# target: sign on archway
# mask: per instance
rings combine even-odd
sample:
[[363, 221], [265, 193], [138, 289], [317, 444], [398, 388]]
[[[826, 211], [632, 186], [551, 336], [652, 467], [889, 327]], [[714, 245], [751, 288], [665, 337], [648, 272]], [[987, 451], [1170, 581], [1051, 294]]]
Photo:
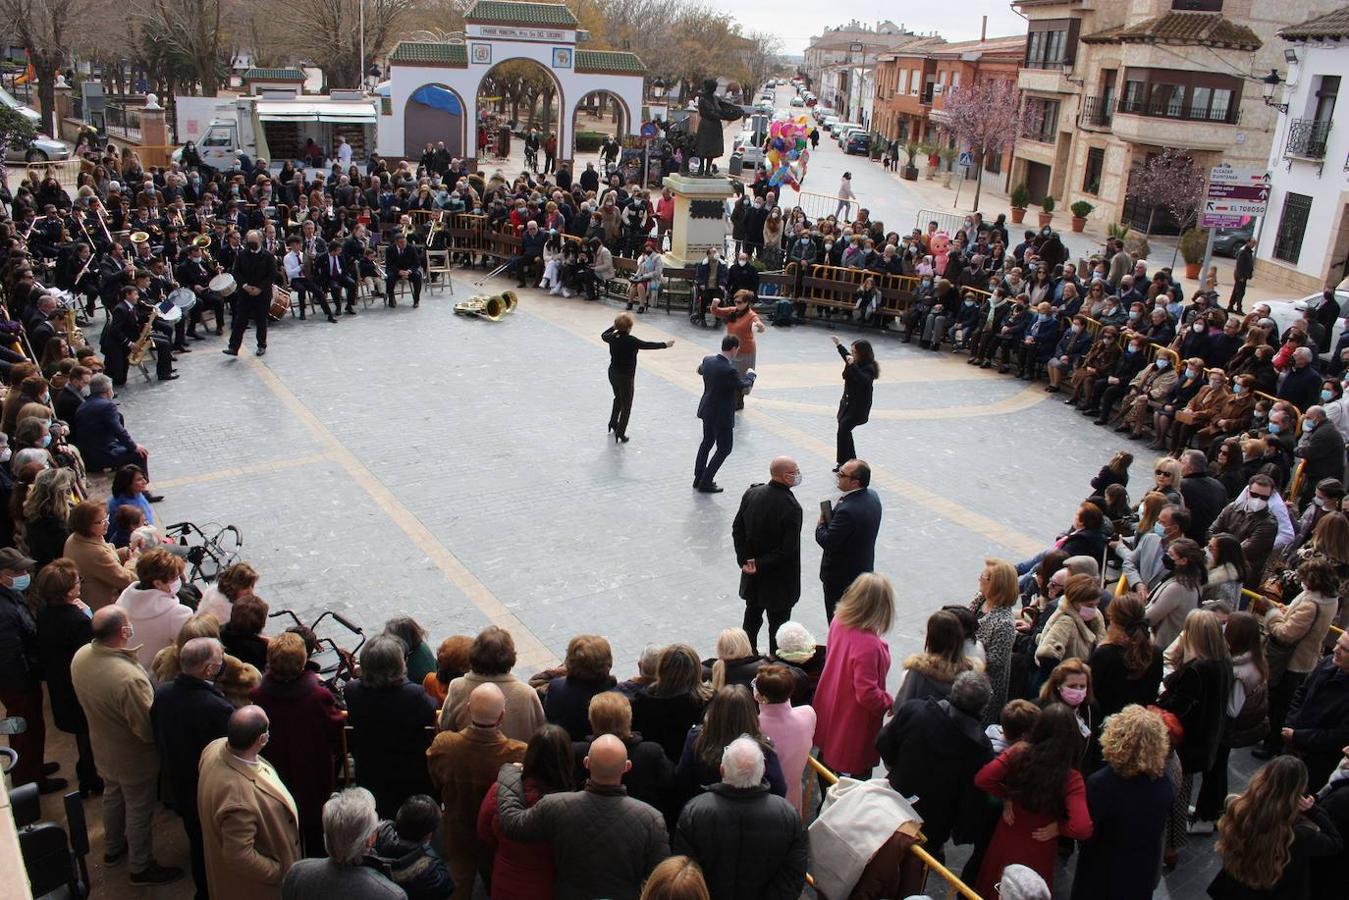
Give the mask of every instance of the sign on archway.
[[[567, 7], [559, 3], [521, 2], [514, 0], [478, 0], [465, 16], [464, 40], [445, 42], [400, 42], [391, 53], [389, 103], [380, 117], [378, 151], [383, 157], [418, 157], [428, 142], [444, 141], [446, 148], [461, 147], [459, 154], [473, 160], [479, 156], [481, 134], [477, 124], [486, 117], [480, 90], [490, 71], [504, 62], [522, 60], [538, 64], [551, 78], [557, 90], [556, 128], [559, 161], [571, 161], [575, 144], [576, 111], [585, 98], [602, 91], [622, 108], [621, 136], [633, 135], [642, 106], [644, 66], [636, 55], [625, 51], [598, 51], [578, 47], [578, 21]], [[461, 109], [457, 116], [447, 110], [451, 104], [426, 104], [428, 86], [453, 97]]]

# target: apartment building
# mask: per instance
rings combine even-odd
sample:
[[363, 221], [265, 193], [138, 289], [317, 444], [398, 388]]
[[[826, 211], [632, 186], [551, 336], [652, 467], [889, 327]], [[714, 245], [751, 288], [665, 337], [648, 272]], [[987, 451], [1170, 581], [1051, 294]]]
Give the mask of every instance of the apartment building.
[[854, 21], [835, 29], [828, 29], [821, 35], [813, 37], [806, 51], [803, 70], [821, 104], [832, 107], [845, 119], [870, 126], [872, 121], [877, 61], [881, 55], [925, 39], [888, 20], [877, 23], [874, 27]]
[[1278, 30], [1335, 8], [1335, 4], [1317, 0], [1257, 3], [1252, 0], [1128, 0], [1114, 5], [1095, 0], [1016, 0], [1014, 5], [1029, 21], [1018, 85], [1037, 112], [1035, 133], [1018, 141], [1012, 164], [1011, 183], [1025, 183], [1034, 202], [1052, 194], [1061, 209], [1082, 198], [1096, 207], [1092, 218], [1146, 227], [1151, 216], [1154, 231], [1175, 231], [1175, 223], [1164, 210], [1153, 211], [1127, 197], [1130, 172], [1167, 147], [1185, 149], [1205, 169], [1224, 160], [1234, 166], [1264, 166], [1273, 140], [1278, 114], [1263, 102], [1260, 80], [1273, 68], [1285, 65]]

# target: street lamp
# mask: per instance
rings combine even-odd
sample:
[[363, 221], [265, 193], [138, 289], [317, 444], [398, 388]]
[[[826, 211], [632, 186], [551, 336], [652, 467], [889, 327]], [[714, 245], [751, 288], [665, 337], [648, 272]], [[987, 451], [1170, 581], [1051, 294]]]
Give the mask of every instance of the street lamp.
[[1273, 103], [1273, 97], [1276, 90], [1283, 81], [1275, 69], [1271, 69], [1269, 74], [1262, 79], [1262, 97], [1265, 105], [1276, 109], [1281, 113], [1287, 115], [1289, 107], [1287, 103]]

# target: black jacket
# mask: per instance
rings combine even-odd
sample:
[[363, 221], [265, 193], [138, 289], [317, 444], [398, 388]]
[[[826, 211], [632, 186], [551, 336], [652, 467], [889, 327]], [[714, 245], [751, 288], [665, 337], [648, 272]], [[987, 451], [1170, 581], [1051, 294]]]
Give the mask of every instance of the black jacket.
[[615, 689], [616, 681], [611, 677], [600, 683], [586, 682], [577, 679], [564, 676], [551, 679], [543, 699], [544, 714], [548, 722], [561, 726], [567, 730], [572, 741], [579, 741], [590, 732], [588, 713], [589, 704], [594, 695]]
[[394, 821], [382, 821], [377, 829], [374, 850], [380, 864], [379, 869], [405, 892], [409, 900], [442, 900], [449, 897], [455, 887], [444, 859], [423, 843], [404, 840], [398, 836]]
[[672, 697], [654, 697], [644, 690], [632, 696], [632, 729], [661, 746], [672, 765], [680, 759], [686, 737], [691, 727], [702, 722], [705, 704], [688, 695], [680, 695]]
[[181, 672], [174, 680], [158, 687], [150, 711], [156, 746], [166, 775], [175, 809], [195, 813], [199, 763], [202, 751], [210, 743], [226, 734], [226, 725], [235, 708], [214, 685]]
[[421, 687], [408, 682], [383, 688], [369, 688], [358, 679], [349, 682], [344, 691], [348, 712], [348, 721], [352, 728], [349, 745], [356, 764], [356, 781], [375, 795], [381, 817], [393, 817], [404, 798], [416, 792], [436, 796], [428, 774], [426, 754], [434, 735], [426, 728], [435, 723], [436, 705]]
[[1191, 515], [1191, 524], [1184, 535], [1203, 544], [1207, 539], [1209, 528], [1228, 502], [1226, 489], [1220, 481], [1206, 473], [1196, 473], [1184, 476], [1179, 487], [1180, 492]]
[[77, 606], [68, 604], [54, 605], [46, 604], [37, 614], [37, 632], [38, 652], [52, 708], [53, 720], [58, 728], [66, 733], [77, 734], [88, 732], [87, 722], [71, 681], [70, 662], [78, 649], [91, 641], [92, 634], [91, 619]]
[[953, 708], [948, 701], [929, 696], [904, 703], [877, 736], [876, 747], [888, 771], [888, 779], [892, 787], [904, 797], [918, 796], [915, 808], [923, 818], [923, 831], [932, 846], [941, 846], [978, 796], [973, 784], [974, 776], [994, 755], [990, 741], [980, 727], [980, 720], [966, 715]]
[[1233, 676], [1230, 664], [1224, 661], [1210, 660], [1196, 660], [1175, 670], [1164, 681], [1165, 690], [1157, 702], [1160, 707], [1176, 715], [1184, 730], [1184, 739], [1178, 751], [1184, 772], [1188, 774], [1208, 771], [1215, 759], [1223, 729]]
[[1082, 846], [1082, 853], [1072, 887], [1072, 900], [1134, 900], [1151, 896], [1159, 878], [1164, 829], [1174, 798], [1174, 787], [1165, 775], [1155, 779], [1143, 774], [1125, 779], [1109, 767], [1101, 767], [1086, 780], [1087, 802], [1093, 825], [1093, 834]]
[[[234, 264], [232, 273], [241, 290], [240, 294], [243, 298], [270, 303], [272, 299], [272, 286], [277, 277], [277, 267], [275, 257], [264, 250], [256, 252], [245, 250], [238, 257]], [[242, 291], [243, 286], [252, 286], [261, 290], [259, 295], [251, 295]]]
[[1341, 749], [1349, 743], [1349, 673], [1336, 666], [1332, 656], [1326, 656], [1298, 688], [1291, 703], [1285, 725], [1293, 730], [1291, 746], [1301, 754], [1309, 769], [1309, 788], [1314, 791], [1322, 786], [1342, 756]]
[[742, 573], [740, 581], [740, 597], [774, 611], [790, 610], [800, 597], [801, 567], [800, 537], [803, 520], [802, 509], [789, 486], [774, 482], [752, 485], [745, 493], [733, 522], [732, 535], [738, 564], [742, 566], [751, 559], [755, 560], [757, 570], [755, 574]]
[[5, 586], [0, 586], [0, 683], [11, 689], [28, 688], [41, 677], [36, 626], [23, 595]]
[[[664, 813], [670, 810], [675, 767], [659, 743], [643, 738], [643, 734], [633, 731], [624, 739], [631, 768], [624, 774], [622, 782], [629, 796], [653, 806]], [[595, 737], [588, 734], [584, 740], [573, 742], [573, 752], [575, 763], [574, 784], [583, 785], [589, 776], [583, 762]]]
[[417, 273], [422, 269], [422, 257], [420, 252], [414, 245], [409, 242], [400, 249], [396, 243], [389, 245], [385, 251], [385, 267], [386, 273], [396, 274], [401, 271], [406, 271]]
[[[1256, 889], [1239, 882], [1224, 870], [1220, 871], [1208, 887], [1208, 895], [1216, 900], [1306, 900], [1311, 897], [1313, 860], [1337, 858], [1344, 850], [1344, 840], [1326, 813], [1318, 807], [1314, 806], [1300, 816], [1294, 826], [1294, 835], [1289, 859], [1275, 885], [1267, 889]], [[1341, 879], [1336, 896], [1343, 896], [1343, 876], [1341, 872]]]
[[766, 785], [740, 789], [718, 782], [684, 806], [673, 841], [674, 853], [691, 856], [702, 868], [711, 900], [797, 900], [804, 887], [809, 855], [808, 835], [799, 814], [787, 800], [770, 794]]
[[845, 386], [836, 418], [842, 425], [854, 427], [868, 422], [873, 401], [874, 383], [877, 377], [876, 366], [847, 361], [848, 351], [841, 343], [837, 348], [840, 354], [845, 360], [843, 376]]
[[871, 488], [862, 488], [846, 495], [835, 504], [829, 521], [816, 527], [815, 540], [823, 550], [820, 572], [821, 581], [830, 586], [848, 586], [859, 575], [874, 570], [875, 544], [882, 516], [882, 507], [878, 495]]

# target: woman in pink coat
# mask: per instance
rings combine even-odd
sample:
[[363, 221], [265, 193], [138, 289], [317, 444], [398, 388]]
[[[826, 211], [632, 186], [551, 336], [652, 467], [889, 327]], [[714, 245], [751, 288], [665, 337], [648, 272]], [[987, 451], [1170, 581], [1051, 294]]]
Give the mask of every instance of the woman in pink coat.
[[779, 664], [768, 664], [760, 667], [753, 680], [754, 699], [759, 703], [759, 724], [763, 734], [771, 740], [779, 760], [787, 786], [786, 799], [801, 812], [803, 779], [807, 758], [811, 751], [816, 724], [816, 714], [811, 706], [793, 707], [790, 701], [797, 682], [795, 677], [787, 667]]
[[886, 576], [865, 572], [854, 581], [840, 601], [828, 633], [826, 662], [812, 703], [817, 715], [815, 742], [820, 749], [820, 761], [837, 772], [867, 779], [880, 758], [874, 744], [892, 700], [885, 687], [890, 661], [889, 647], [882, 636], [890, 629], [894, 612], [894, 591]]

